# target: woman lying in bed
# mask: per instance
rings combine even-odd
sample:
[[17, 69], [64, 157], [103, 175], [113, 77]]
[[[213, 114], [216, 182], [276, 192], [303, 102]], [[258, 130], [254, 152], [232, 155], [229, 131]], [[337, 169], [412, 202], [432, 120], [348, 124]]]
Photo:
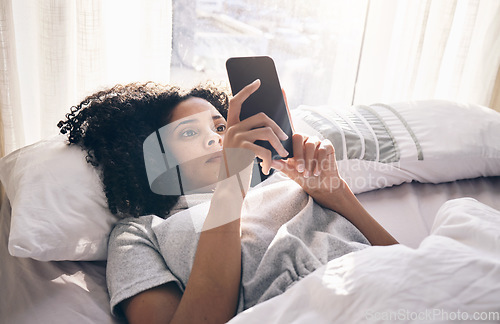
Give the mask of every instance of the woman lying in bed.
[[[109, 242], [107, 276], [112, 310], [115, 315], [125, 315], [130, 323], [225, 322], [241, 311], [283, 292], [295, 282], [336, 257], [373, 245], [386, 245], [398, 243], [363, 208], [338, 173], [332, 144], [327, 141], [319, 141], [300, 134], [293, 134], [294, 157], [286, 160], [273, 160], [269, 151], [255, 144], [256, 139], [268, 141], [284, 159], [288, 154], [280, 143], [287, 136], [271, 119], [261, 113], [240, 122], [239, 117], [242, 102], [261, 85], [257, 80], [246, 87], [229, 101], [226, 94], [211, 86], [201, 86], [188, 92], [151, 83], [140, 85], [117, 86], [89, 97], [78, 106], [58, 125], [63, 133], [69, 132], [69, 143], [78, 144], [88, 151], [88, 161], [100, 169], [110, 211], [121, 218], [111, 233]], [[145, 142], [151, 134], [157, 134], [166, 163], [174, 164], [183, 195], [161, 195], [152, 193], [146, 167], [151, 163]], [[267, 175], [272, 168], [279, 170], [262, 183], [250, 189], [252, 163], [256, 156], [262, 159], [262, 170]], [[166, 186], [179, 186], [177, 181]]]

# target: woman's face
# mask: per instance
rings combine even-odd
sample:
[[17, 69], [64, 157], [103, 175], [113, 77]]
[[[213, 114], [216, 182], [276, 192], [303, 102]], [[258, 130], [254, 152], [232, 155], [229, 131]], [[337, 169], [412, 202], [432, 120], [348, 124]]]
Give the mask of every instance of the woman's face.
[[198, 97], [193, 97], [183, 101], [174, 108], [170, 122], [165, 132], [162, 136], [165, 140], [165, 152], [169, 152], [180, 167], [182, 185], [186, 191], [196, 192], [200, 188], [204, 191], [213, 189], [218, 179], [220, 165], [223, 160], [222, 149], [223, 138], [226, 130], [226, 121], [216, 108], [207, 101]]

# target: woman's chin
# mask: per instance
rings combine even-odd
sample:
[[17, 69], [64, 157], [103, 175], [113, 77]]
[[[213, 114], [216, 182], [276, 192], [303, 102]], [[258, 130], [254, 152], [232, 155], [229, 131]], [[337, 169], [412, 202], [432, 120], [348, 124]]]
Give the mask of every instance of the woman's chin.
[[189, 188], [183, 192], [186, 194], [207, 193], [212, 193], [214, 192], [216, 187], [216, 183], [212, 183], [212, 184], [207, 185], [195, 188], [195, 187]]
[[212, 163], [206, 165], [206, 169], [207, 173], [199, 176], [193, 180], [192, 176], [195, 174], [191, 174], [191, 179], [185, 179], [188, 181], [183, 181], [184, 189], [184, 193], [209, 193], [214, 191], [216, 187], [217, 183], [224, 179], [219, 179], [219, 169], [220, 163]]

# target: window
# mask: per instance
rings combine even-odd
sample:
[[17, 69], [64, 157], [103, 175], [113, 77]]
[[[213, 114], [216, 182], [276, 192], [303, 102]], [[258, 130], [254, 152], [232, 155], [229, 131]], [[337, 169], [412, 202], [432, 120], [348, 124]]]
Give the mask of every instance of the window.
[[295, 107], [300, 104], [323, 104], [336, 101], [331, 98], [337, 96], [338, 101], [350, 102], [352, 89], [359, 58], [359, 53], [365, 20], [367, 1], [297, 0], [173, 0], [173, 29], [171, 82], [186, 85], [191, 85], [201, 80], [213, 80], [227, 84], [225, 65], [226, 59], [233, 56], [248, 56], [267, 55], [272, 57], [275, 61], [282, 86], [286, 90], [290, 108]]

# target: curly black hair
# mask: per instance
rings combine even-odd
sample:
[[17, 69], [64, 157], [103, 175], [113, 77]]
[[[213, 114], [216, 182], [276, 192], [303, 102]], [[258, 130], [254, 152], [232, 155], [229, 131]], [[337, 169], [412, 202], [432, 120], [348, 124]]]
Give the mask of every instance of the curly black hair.
[[125, 85], [117, 85], [109, 89], [101, 91], [87, 97], [78, 105], [71, 108], [64, 121], [59, 121], [58, 126], [62, 134], [68, 133], [69, 145], [77, 144], [87, 151], [86, 161], [99, 169], [109, 209], [115, 215], [119, 218], [152, 214], [165, 218], [178, 200], [180, 196], [166, 196], [153, 193], [149, 187], [143, 155], [143, 143], [150, 134], [170, 122], [173, 110], [181, 102], [192, 97], [202, 98], [210, 102], [226, 119], [229, 100], [225, 90], [207, 83], [186, 91], [174, 86], [163, 85], [152, 82], [145, 83], [133, 83]]

